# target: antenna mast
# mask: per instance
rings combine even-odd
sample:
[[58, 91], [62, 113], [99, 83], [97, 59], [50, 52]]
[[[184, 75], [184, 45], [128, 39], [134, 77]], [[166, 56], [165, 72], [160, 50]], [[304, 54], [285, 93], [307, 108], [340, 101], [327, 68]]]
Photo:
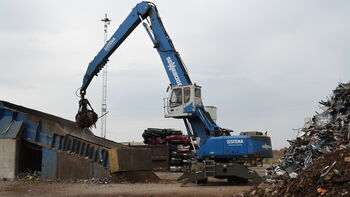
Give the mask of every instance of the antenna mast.
[[[106, 64], [103, 69], [103, 74], [102, 81], [103, 79], [102, 90], [102, 99], [101, 116], [101, 137], [106, 138], [106, 116], [108, 112], [107, 111], [107, 64]], [[101, 19], [102, 22], [104, 22], [104, 44], [106, 44], [108, 36], [108, 25], [109, 25], [111, 21], [107, 16], [107, 12], [105, 15], [105, 18]]]

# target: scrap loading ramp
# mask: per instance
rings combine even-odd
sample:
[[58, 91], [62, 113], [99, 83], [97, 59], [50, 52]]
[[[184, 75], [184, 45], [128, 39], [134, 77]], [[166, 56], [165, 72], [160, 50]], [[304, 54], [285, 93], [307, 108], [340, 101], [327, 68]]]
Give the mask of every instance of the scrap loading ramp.
[[128, 147], [116, 142], [95, 136], [90, 129], [81, 129], [75, 122], [61, 118], [56, 116], [31, 109], [0, 100], [0, 178], [14, 179], [21, 172], [28, 172], [41, 171], [41, 179], [52, 180], [60, 179], [63, 180], [70, 180], [96, 178], [120, 177], [120, 174], [135, 173], [140, 172], [144, 179], [151, 180], [157, 179], [156, 175], [152, 172], [151, 155], [150, 149], [143, 148], [143, 149]]

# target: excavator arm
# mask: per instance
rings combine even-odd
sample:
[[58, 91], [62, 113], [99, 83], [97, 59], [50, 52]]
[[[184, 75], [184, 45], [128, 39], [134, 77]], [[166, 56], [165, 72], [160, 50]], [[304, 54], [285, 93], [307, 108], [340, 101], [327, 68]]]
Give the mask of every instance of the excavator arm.
[[80, 89], [80, 97], [78, 114], [76, 116], [76, 120], [82, 128], [90, 127], [96, 123], [98, 117], [85, 97], [87, 88], [93, 79], [105, 65], [108, 61], [108, 59], [113, 53], [143, 20], [147, 18], [150, 24], [143, 22], [145, 28], [160, 56], [169, 79], [171, 86], [186, 85], [191, 84], [191, 81], [187, 73], [187, 70], [180, 57], [179, 53], [175, 50], [174, 46], [163, 25], [156, 6], [150, 2], [141, 2], [134, 7], [131, 12], [113, 35], [89, 64], [83, 79], [83, 83]]
[[108, 59], [113, 53], [143, 20], [149, 17], [150, 24], [143, 22], [143, 25], [151, 39], [161, 58], [171, 85], [175, 86], [178, 85], [187, 85], [192, 83], [187, 73], [187, 71], [180, 57], [179, 53], [175, 50], [174, 46], [163, 25], [156, 6], [150, 2], [141, 2], [134, 7], [131, 12], [113, 35], [90, 63], [84, 76], [82, 85], [80, 91], [80, 95], [85, 95], [88, 87], [92, 80], [104, 66], [108, 61]]
[[[82, 85], [80, 89], [80, 93], [81, 99], [79, 103], [79, 109], [76, 118], [77, 123], [83, 128], [89, 127], [95, 124], [97, 120], [97, 115], [94, 111], [85, 97], [87, 89], [93, 78], [95, 77], [108, 61], [108, 59], [113, 53], [133, 31], [140, 23], [142, 23], [154, 45], [154, 47], [159, 54], [168, 77], [171, 89], [182, 89], [187, 88], [194, 87], [198, 88], [197, 84], [192, 84], [186, 68], [179, 54], [176, 50], [170, 38], [165, 29], [159, 14], [157, 8], [153, 3], [144, 1], [136, 5], [120, 26], [90, 63], [84, 76]], [[201, 100], [196, 98], [197, 102], [182, 103], [180, 111], [176, 114], [171, 114], [168, 117], [181, 118], [183, 119], [189, 134], [195, 137], [200, 137], [202, 144], [211, 136], [217, 136], [220, 129], [211, 119], [209, 114], [205, 110]], [[174, 110], [175, 109], [170, 109], [170, 114]], [[191, 98], [195, 98], [194, 94]]]

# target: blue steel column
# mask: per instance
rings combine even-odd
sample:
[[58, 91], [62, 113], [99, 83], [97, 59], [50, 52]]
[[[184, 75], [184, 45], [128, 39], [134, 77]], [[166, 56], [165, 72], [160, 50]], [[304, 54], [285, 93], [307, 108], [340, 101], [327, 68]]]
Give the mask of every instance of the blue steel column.
[[41, 175], [43, 179], [48, 180], [52, 180], [56, 179], [57, 175], [57, 152], [51, 149], [45, 148], [47, 147], [42, 147], [42, 173]]

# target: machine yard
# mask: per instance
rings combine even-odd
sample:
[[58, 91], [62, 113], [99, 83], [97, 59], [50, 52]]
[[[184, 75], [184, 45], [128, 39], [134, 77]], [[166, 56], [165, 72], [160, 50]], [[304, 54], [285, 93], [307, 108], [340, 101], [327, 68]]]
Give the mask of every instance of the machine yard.
[[[125, 145], [95, 136], [88, 130], [81, 130], [75, 123], [55, 116], [2, 101], [1, 106], [2, 116], [0, 120], [1, 132], [0, 146], [2, 153], [0, 157], [1, 165], [0, 196], [119, 196], [164, 196], [164, 192], [169, 196], [227, 196], [237, 194], [252, 189], [255, 183], [251, 182], [243, 185], [239, 184], [235, 186], [223, 179], [209, 178], [208, 183], [196, 185], [195, 181], [185, 184], [177, 179], [183, 175], [183, 171], [189, 167], [186, 160], [179, 162], [175, 155], [191, 159], [188, 138], [181, 137], [181, 131], [149, 129], [145, 131], [145, 140], [161, 134], [163, 139], [157, 136], [158, 141], [153, 141], [148, 145]], [[265, 171], [263, 167], [252, 167], [260, 176], [264, 176]], [[176, 132], [181, 138], [167, 137], [165, 136], [173, 136]], [[193, 192], [200, 188], [201, 192]]]
[[[92, 135], [80, 134], [80, 138], [85, 135], [81, 140], [88, 140], [96, 144], [87, 149], [82, 143], [70, 141], [70, 137], [73, 133], [62, 133], [63, 142], [58, 141], [60, 145], [55, 146], [54, 140], [48, 140], [48, 131], [46, 131], [47, 136], [40, 135], [47, 142], [51, 142], [51, 152], [47, 152], [49, 148], [36, 137], [34, 142], [43, 146], [32, 147], [27, 144], [20, 135], [30, 135], [31, 129], [25, 122], [6, 119], [7, 115], [6, 110], [17, 110], [16, 118], [24, 115], [32, 121], [36, 119], [42, 125], [34, 131], [45, 130], [44, 120], [39, 121], [39, 116], [49, 121], [45, 123], [51, 126], [50, 121], [54, 121], [59, 125], [50, 129], [60, 128], [66, 130], [61, 124], [65, 125], [74, 124], [47, 114], [2, 101], [2, 117], [0, 125], [7, 128], [6, 137], [11, 139], [1, 139], [0, 143], [3, 153], [0, 158], [1, 166], [0, 196], [277, 196], [349, 196], [350, 172], [350, 155], [349, 138], [350, 134], [348, 125], [350, 104], [350, 83], [340, 83], [329, 100], [319, 102], [326, 106], [323, 113], [318, 113], [313, 117], [311, 122], [307, 122], [297, 138], [289, 141], [291, 145], [287, 148], [273, 153], [275, 157], [268, 160], [271, 165], [249, 167], [264, 179], [262, 183], [251, 181], [243, 185], [209, 177], [207, 183], [197, 182], [186, 183], [177, 181], [184, 173], [175, 171], [188, 168], [186, 161], [181, 165], [173, 160], [174, 156], [174, 150], [176, 155], [185, 150], [172, 149], [174, 143], [182, 148], [189, 143], [187, 138], [165, 137], [174, 135], [181, 136], [179, 131], [173, 130], [151, 129], [145, 130], [144, 135], [146, 145], [124, 145], [102, 139]], [[104, 146], [107, 152], [117, 153], [118, 157], [113, 157], [114, 154], [109, 154], [107, 165], [103, 167], [103, 160], [97, 161], [93, 156], [101, 153]], [[101, 139], [104, 143], [102, 147], [97, 146]], [[127, 158], [122, 152], [127, 151]], [[11, 124], [6, 127], [6, 122]], [[14, 149], [9, 151], [9, 146]], [[187, 157], [189, 153], [185, 151]]]
[[[317, 6], [306, 3], [272, 3], [276, 8], [260, 2], [255, 4], [228, 1], [224, 3], [184, 2], [174, 5], [170, 2], [159, 2], [164, 8], [164, 12], [152, 2], [144, 1], [137, 3], [132, 9], [124, 8], [125, 2], [114, 2], [118, 20], [112, 34], [107, 31], [112, 21], [106, 13], [103, 19], [104, 41], [97, 53], [91, 50], [96, 47], [95, 32], [90, 27], [85, 29], [85, 18], [94, 13], [93, 9], [105, 9], [106, 4], [81, 3], [78, 10], [66, 2], [65, 7], [52, 3], [33, 3], [35, 8], [31, 9], [31, 4], [19, 4], [19, 14], [28, 13], [24, 18], [33, 16], [43, 20], [43, 27], [52, 25], [44, 18], [58, 13], [54, 30], [46, 29], [38, 33], [34, 24], [10, 25], [0, 17], [0, 50], [5, 54], [2, 60], [8, 68], [0, 66], [0, 197], [62, 197], [66, 196], [97, 197], [196, 197], [289, 197], [350, 196], [350, 111], [349, 50], [350, 16], [347, 7], [342, 4], [333, 4], [321, 2]], [[166, 28], [169, 20], [171, 31], [183, 38], [181, 47], [188, 48], [184, 56], [191, 65], [187, 67]], [[99, 74], [102, 74], [102, 99], [101, 108], [96, 107], [96, 96], [100, 90], [95, 86]], [[120, 79], [108, 95], [113, 101], [107, 100], [107, 76]], [[0, 3], [0, 13], [8, 14], [2, 5], [17, 12], [17, 5], [5, 1]], [[150, 54], [140, 51], [144, 45], [152, 50], [157, 55], [158, 65]], [[144, 28], [143, 36], [150, 39], [148, 45], [140, 41], [138, 29]], [[152, 65], [161, 66], [167, 80], [158, 77], [159, 73]], [[47, 45], [58, 50], [45, 53], [47, 49], [31, 50], [33, 46], [40, 48]], [[20, 44], [13, 46], [14, 41], [23, 44], [25, 53], [16, 53]], [[67, 36], [69, 31], [57, 26], [63, 26], [73, 32], [69, 46]], [[166, 89], [161, 100], [158, 85]], [[75, 58], [80, 62], [89, 62], [86, 66], [76, 65]], [[111, 74], [107, 72], [107, 66], [111, 61], [114, 65], [110, 68]], [[32, 27], [35, 36], [27, 37]], [[29, 43], [17, 41], [20, 37]], [[95, 55], [87, 59], [86, 54]], [[192, 16], [185, 15], [189, 10]], [[21, 66], [12, 64], [12, 60]], [[160, 111], [163, 119], [159, 120]]]

